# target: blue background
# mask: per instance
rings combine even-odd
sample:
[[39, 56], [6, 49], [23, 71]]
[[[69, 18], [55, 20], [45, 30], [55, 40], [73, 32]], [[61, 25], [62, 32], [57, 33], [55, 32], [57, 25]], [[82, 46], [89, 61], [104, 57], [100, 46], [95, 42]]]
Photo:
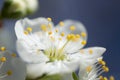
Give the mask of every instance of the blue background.
[[[72, 19], [81, 21], [86, 27], [88, 32], [88, 43], [86, 47], [97, 46], [102, 46], [108, 49], [104, 55], [104, 59], [107, 63], [110, 68], [110, 73], [109, 71], [108, 75], [114, 75], [116, 78], [116, 80], [120, 80], [120, 43], [120, 0], [39, 0], [40, 4], [40, 6], [39, 10], [35, 13], [36, 14], [29, 17], [33, 18], [42, 16], [45, 17], [51, 17], [55, 23], [56, 24], [60, 21], [66, 19]], [[1, 3], [3, 2], [0, 0], [0, 4]], [[10, 28], [13, 29], [13, 27]]]

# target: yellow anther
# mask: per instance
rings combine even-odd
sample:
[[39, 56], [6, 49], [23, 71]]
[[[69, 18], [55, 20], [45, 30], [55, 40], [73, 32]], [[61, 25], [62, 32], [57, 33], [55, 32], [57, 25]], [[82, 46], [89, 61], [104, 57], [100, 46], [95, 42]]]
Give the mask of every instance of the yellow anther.
[[29, 33], [29, 32], [25, 30], [24, 33], [26, 35], [30, 34]]
[[31, 27], [27, 27], [27, 29], [25, 29], [29, 32], [32, 32], [32, 28]]
[[5, 51], [6, 49], [4, 46], [0, 48], [1, 51]]
[[67, 36], [68, 41], [69, 40], [71, 40], [71, 35], [69, 33]]
[[70, 30], [73, 31], [76, 29], [75, 26], [70, 26]]
[[106, 65], [106, 62], [101, 59], [98, 60], [99, 64], [100, 64], [104, 66]]
[[50, 22], [48, 25], [49, 28], [52, 28], [52, 24]]
[[89, 72], [93, 69], [91, 68], [93, 67], [89, 66], [87, 68], [86, 66], [86, 71]]
[[47, 31], [47, 26], [44, 24], [41, 25], [41, 30], [43, 31]]
[[11, 54], [12, 57], [16, 57], [16, 54], [14, 53]]
[[82, 37], [86, 37], [87, 35], [85, 32], [81, 32], [81, 35]]
[[62, 37], [66, 35], [65, 34], [63, 31], [61, 34]]
[[103, 77], [105, 78], [102, 80], [108, 80], [107, 77]]
[[101, 65], [105, 66], [107, 64], [105, 63], [107, 62], [103, 61], [102, 60]]
[[9, 76], [11, 76], [12, 75], [12, 71], [10, 69], [9, 72], [8, 70], [6, 74]]
[[5, 62], [6, 61], [6, 57], [1, 57], [0, 60], [1, 62]]
[[112, 76], [110, 76], [109, 80], [114, 80], [116, 79]]
[[53, 33], [51, 31], [47, 33], [50, 35]]
[[59, 22], [60, 27], [61, 26], [64, 26], [64, 22], [60, 21], [62, 22]]
[[103, 76], [99, 76], [99, 80], [103, 80], [104, 79]]
[[93, 54], [93, 50], [91, 49], [89, 49], [89, 54]]
[[49, 16], [47, 19], [48, 21], [52, 21], [52, 20]]
[[84, 40], [80, 43], [83, 45], [86, 45], [87, 42]]
[[109, 72], [109, 68], [105, 66], [102, 67], [105, 72]]
[[56, 29], [55, 32], [58, 32], [58, 29]]
[[76, 38], [80, 38], [80, 35], [78, 34], [76, 34]]

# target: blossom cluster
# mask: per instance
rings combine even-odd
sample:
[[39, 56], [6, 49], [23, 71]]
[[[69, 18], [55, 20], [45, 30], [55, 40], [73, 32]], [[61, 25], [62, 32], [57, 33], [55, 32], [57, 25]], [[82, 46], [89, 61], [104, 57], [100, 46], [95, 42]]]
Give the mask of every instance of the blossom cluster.
[[[81, 22], [72, 20], [68, 20], [60, 21], [58, 25], [55, 26], [51, 18], [47, 18], [42, 17], [34, 19], [31, 20], [27, 18], [23, 19], [17, 21], [15, 25], [15, 32], [17, 37], [16, 46], [17, 51], [20, 59], [22, 59], [23, 60], [19, 62], [20, 64], [17, 62], [7, 63], [9, 64], [5, 67], [9, 68], [8, 65], [12, 65], [12, 67], [16, 68], [16, 69], [6, 72], [8, 73], [0, 77], [1, 78], [3, 78], [8, 76], [12, 76], [12, 78], [8, 80], [108, 80], [108, 78], [102, 76], [102, 73], [110, 71], [109, 70], [109, 69], [106, 64], [106, 63], [103, 59], [103, 54], [106, 50], [105, 48], [101, 47], [92, 47], [84, 49], [82, 48], [86, 45], [87, 41], [87, 32], [84, 26]], [[6, 62], [6, 57], [1, 57], [1, 63], [0, 70], [4, 62]], [[1, 47], [1, 52], [5, 51], [5, 47]], [[114, 76], [110, 76], [109, 80], [114, 80]], [[10, 62], [15, 58], [11, 58]], [[1, 79], [3, 80], [7, 80], [9, 79]], [[12, 73], [15, 72], [13, 76]], [[78, 71], [78, 74], [75, 72]], [[15, 67], [13, 66], [17, 66], [17, 68]], [[18, 78], [19, 75], [19, 79]]]

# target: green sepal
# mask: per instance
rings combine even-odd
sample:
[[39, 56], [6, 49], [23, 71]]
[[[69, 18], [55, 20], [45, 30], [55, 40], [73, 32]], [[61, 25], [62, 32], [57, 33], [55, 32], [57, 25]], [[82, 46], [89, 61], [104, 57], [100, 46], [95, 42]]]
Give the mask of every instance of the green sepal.
[[75, 80], [79, 80], [77, 75], [74, 71], [72, 74], [73, 79]]
[[34, 79], [25, 79], [28, 80], [61, 80], [61, 76], [57, 74], [53, 75], [44, 75], [41, 77]]

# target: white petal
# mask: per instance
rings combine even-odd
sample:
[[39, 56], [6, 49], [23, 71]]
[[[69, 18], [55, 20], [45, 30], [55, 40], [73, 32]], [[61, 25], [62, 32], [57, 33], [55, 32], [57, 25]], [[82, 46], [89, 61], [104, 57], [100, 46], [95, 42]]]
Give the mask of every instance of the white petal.
[[62, 76], [61, 80], [74, 80], [71, 73], [67, 74], [63, 74], [60, 76]]
[[[37, 53], [37, 49], [35, 47], [35, 51], [32, 51], [31, 47], [32, 49], [34, 45], [31, 45], [27, 44], [27, 42], [23, 40], [18, 40], [17, 43], [17, 50], [19, 55], [22, 59], [24, 61], [30, 63], [37, 63], [49, 61], [48, 57], [41, 52], [39, 53]], [[31, 44], [32, 44], [32, 43], [31, 42]]]
[[[57, 28], [61, 31], [59, 32], [64, 32], [68, 34], [71, 33], [76, 34], [80, 34], [81, 32], [85, 32], [87, 34], [87, 32], [84, 26], [81, 22], [73, 20], [64, 20], [63, 23], [64, 21], [64, 26], [61, 27], [59, 24], [55, 27]], [[76, 30], [75, 28], [75, 31], [70, 31], [70, 26], [75, 26]], [[86, 35], [86, 40], [87, 38], [87, 37]]]
[[[88, 74], [86, 70], [86, 67], [91, 66], [92, 66], [97, 62], [98, 58], [101, 58], [103, 53], [107, 50], [106, 49], [102, 47], [92, 47], [90, 48], [85, 49], [81, 50], [84, 52], [78, 54], [79, 57], [81, 57], [80, 63], [80, 67], [79, 76], [80, 80], [82, 79], [83, 80], [88, 80], [88, 78], [85, 78], [89, 75]], [[91, 50], [92, 50], [92, 53], [88, 52]]]
[[7, 61], [4, 63], [2, 68], [1, 69], [1, 73], [5, 73], [9, 70], [13, 71], [12, 72], [12, 75], [6, 77], [1, 80], [25, 80], [26, 74], [26, 67], [24, 63], [18, 58], [13, 58], [10, 54], [6, 53], [2, 54], [7, 58]]
[[17, 38], [20, 38], [18, 39], [23, 38], [24, 38], [25, 34], [24, 35], [24, 31], [27, 27], [31, 27], [33, 29], [33, 33], [36, 32], [40, 31], [41, 30], [40, 26], [44, 24], [45, 25], [51, 24], [52, 25], [51, 28], [53, 25], [53, 23], [48, 21], [46, 18], [40, 17], [41, 18], [31, 19], [31, 20], [27, 18], [23, 19], [17, 21], [15, 25], [15, 30]]
[[[82, 37], [77, 41], [70, 41], [65, 47], [65, 51], [68, 53], [72, 53], [76, 52], [80, 49], [86, 45], [83, 45], [82, 43], [83, 39], [85, 41], [87, 41], [87, 32], [84, 26], [81, 22], [72, 20], [64, 20], [66, 21], [62, 21], [64, 22], [64, 26], [61, 27], [59, 24], [55, 27], [60, 31], [58, 31], [60, 35], [62, 31], [63, 32], [64, 32], [66, 36], [65, 37], [61, 42], [63, 42], [59, 44], [62, 46], [67, 42], [66, 38], [67, 34], [79, 34], [79, 36], [82, 32], [86, 33], [86, 36]], [[76, 29], [73, 31], [70, 30], [71, 25], [72, 26], [75, 26]]]
[[92, 48], [87, 48], [82, 50], [83, 52], [82, 54], [80, 51], [81, 56], [83, 56], [83, 58], [87, 59], [85, 60], [90, 59], [88, 60], [93, 59], [97, 60], [97, 58], [101, 57], [106, 50], [105, 48], [101, 47], [90, 47]]
[[27, 73], [29, 78], [34, 78], [32, 79], [42, 76], [44, 74], [53, 75], [54, 74], [58, 74], [71, 73], [75, 71], [77, 69], [78, 69], [79, 64], [79, 60], [78, 57], [77, 59], [75, 55], [71, 55], [70, 57], [69, 55], [69, 60], [61, 61], [50, 62], [46, 63], [32, 64], [28, 64], [27, 67]]

